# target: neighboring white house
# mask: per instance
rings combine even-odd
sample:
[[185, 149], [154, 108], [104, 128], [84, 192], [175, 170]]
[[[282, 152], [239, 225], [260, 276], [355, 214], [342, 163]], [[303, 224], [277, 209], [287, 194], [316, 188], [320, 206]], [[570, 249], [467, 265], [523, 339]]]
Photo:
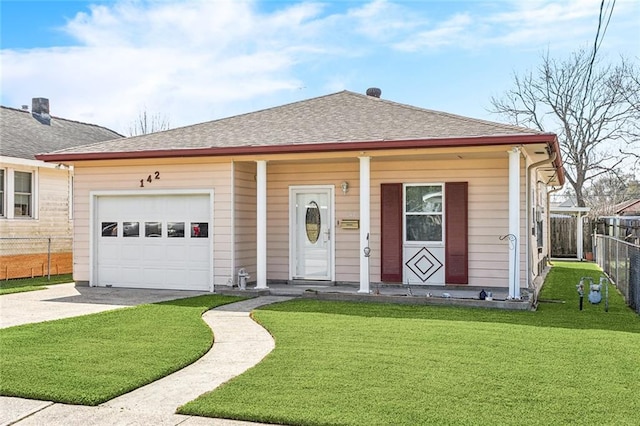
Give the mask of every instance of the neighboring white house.
[[[559, 220], [563, 218], [570, 218], [576, 226], [571, 226], [575, 231], [575, 235], [565, 235], [561, 234], [560, 237], [567, 241], [572, 241], [572, 238], [575, 238], [576, 257], [579, 260], [593, 260], [593, 252], [584, 253], [585, 240], [584, 236], [585, 228], [585, 220], [588, 220], [588, 215], [591, 209], [588, 207], [578, 207], [575, 197], [567, 197], [562, 200], [556, 202], [552, 201], [550, 207], [550, 220]], [[555, 249], [550, 242], [552, 254]], [[586, 240], [590, 247], [589, 239]], [[572, 242], [569, 246], [573, 247]], [[591, 230], [587, 230], [589, 233]], [[561, 245], [564, 247], [567, 245]]]
[[244, 268], [262, 289], [275, 282], [324, 281], [358, 283], [360, 293], [369, 292], [371, 283], [508, 288], [510, 298], [520, 298], [521, 290], [533, 290], [548, 264], [548, 190], [565, 182], [556, 134], [433, 111], [380, 99], [378, 89], [364, 95], [346, 91], [246, 114], [152, 134], [67, 149], [38, 156], [43, 161], [75, 167], [74, 217], [74, 280], [96, 286], [214, 290], [214, 286], [234, 284], [239, 269]]
[[[0, 106], [0, 279], [12, 278], [43, 274], [46, 261], [47, 242], [41, 238], [54, 237], [57, 243], [53, 261], [52, 273], [67, 273], [71, 271], [72, 204], [73, 169], [65, 164], [47, 163], [35, 158], [36, 154], [90, 143], [101, 142], [123, 136], [103, 127], [55, 117], [49, 114], [49, 100], [44, 98], [33, 98], [32, 111]], [[7, 239], [16, 237], [34, 239], [26, 240]]]

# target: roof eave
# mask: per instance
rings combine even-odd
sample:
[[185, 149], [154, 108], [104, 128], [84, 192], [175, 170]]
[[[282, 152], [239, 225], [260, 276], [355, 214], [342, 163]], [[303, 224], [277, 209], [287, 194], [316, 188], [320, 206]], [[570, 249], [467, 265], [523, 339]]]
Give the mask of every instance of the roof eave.
[[56, 153], [38, 154], [35, 158], [48, 162], [65, 162], [126, 159], [143, 159], [177, 157], [229, 156], [310, 153], [358, 151], [393, 150], [421, 148], [469, 147], [495, 145], [524, 145], [542, 143], [547, 144], [551, 153], [557, 153], [554, 163], [557, 171], [560, 184], [564, 184], [564, 176], [558, 141], [556, 135], [551, 133], [538, 133], [534, 134], [522, 134], [468, 137], [418, 139], [396, 140], [383, 140], [348, 142], [336, 142], [305, 144], [218, 147], [196, 148], [182, 148], [157, 150], [106, 152]]

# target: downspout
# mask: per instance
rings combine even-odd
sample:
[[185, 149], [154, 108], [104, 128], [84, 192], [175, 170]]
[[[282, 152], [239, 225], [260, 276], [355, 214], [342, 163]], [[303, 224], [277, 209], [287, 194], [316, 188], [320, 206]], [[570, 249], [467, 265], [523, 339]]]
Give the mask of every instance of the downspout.
[[[557, 159], [557, 152], [553, 151], [549, 158], [532, 164], [527, 167], [526, 178], [526, 208], [525, 219], [527, 224], [526, 233], [530, 236], [530, 215], [532, 200], [529, 195], [530, 187], [530, 181], [531, 171], [535, 168], [552, 163]], [[532, 273], [533, 255], [530, 248], [530, 241], [529, 238], [525, 247], [526, 255], [527, 287], [530, 289], [534, 288], [534, 293], [536, 292], [532, 280]], [[549, 192], [547, 192], [547, 196], [546, 223], [549, 224], [549, 207], [550, 203]], [[549, 232], [547, 232], [547, 236], [548, 242], [547, 246], [550, 256], [550, 243]], [[553, 191], [554, 192], [562, 188], [561, 187]]]
[[[547, 192], [547, 205], [551, 204], [550, 203], [550, 200], [551, 194], [559, 191], [563, 188], [561, 186], [557, 188], [554, 188], [551, 190]], [[551, 236], [547, 232], [547, 246], [550, 250], [551, 239]], [[548, 224], [550, 221], [550, 212], [548, 208], [547, 210], [546, 219]]]

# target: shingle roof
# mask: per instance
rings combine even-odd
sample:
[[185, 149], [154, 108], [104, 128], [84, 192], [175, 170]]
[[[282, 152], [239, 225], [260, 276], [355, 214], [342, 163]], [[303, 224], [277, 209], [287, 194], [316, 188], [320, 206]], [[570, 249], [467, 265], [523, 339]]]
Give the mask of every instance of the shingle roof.
[[279, 146], [309, 144], [324, 144], [346, 142], [382, 141], [445, 138], [542, 134], [531, 129], [496, 123], [415, 107], [347, 91], [332, 94], [259, 111], [189, 126], [141, 136], [96, 143], [90, 145], [65, 149], [55, 153], [103, 153], [218, 148]]
[[640, 199], [631, 199], [633, 200], [628, 200], [620, 203], [614, 206], [614, 213], [623, 215], [625, 214], [629, 215], [634, 214], [640, 211]]
[[65, 149], [70, 147], [109, 140], [124, 137], [109, 129], [99, 126], [65, 119], [57, 117], [51, 117], [50, 125], [43, 124], [32, 116], [31, 112], [0, 106], [0, 155], [26, 159], [34, 159], [36, 154]]

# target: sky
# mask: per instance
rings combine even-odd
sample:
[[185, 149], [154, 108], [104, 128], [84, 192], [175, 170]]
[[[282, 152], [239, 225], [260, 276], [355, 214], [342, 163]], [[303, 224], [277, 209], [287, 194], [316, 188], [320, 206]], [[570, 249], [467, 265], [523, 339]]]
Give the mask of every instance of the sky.
[[[500, 97], [513, 86], [513, 77], [534, 70], [544, 53], [562, 60], [576, 50], [593, 46], [601, 0], [552, 0], [404, 1], [382, 0], [358, 1], [213, 0], [205, 1], [179, 0], [52, 1], [0, 0], [0, 105], [18, 108], [31, 104], [32, 97], [49, 97], [51, 115], [107, 127], [127, 136], [143, 112], [169, 122], [173, 128], [240, 114], [346, 90], [363, 93], [370, 87], [380, 87], [384, 99], [420, 107], [494, 121], [506, 120], [489, 112], [491, 96]], [[600, 51], [603, 61], [616, 62], [621, 55], [640, 61], [640, 0], [617, 0]]]

